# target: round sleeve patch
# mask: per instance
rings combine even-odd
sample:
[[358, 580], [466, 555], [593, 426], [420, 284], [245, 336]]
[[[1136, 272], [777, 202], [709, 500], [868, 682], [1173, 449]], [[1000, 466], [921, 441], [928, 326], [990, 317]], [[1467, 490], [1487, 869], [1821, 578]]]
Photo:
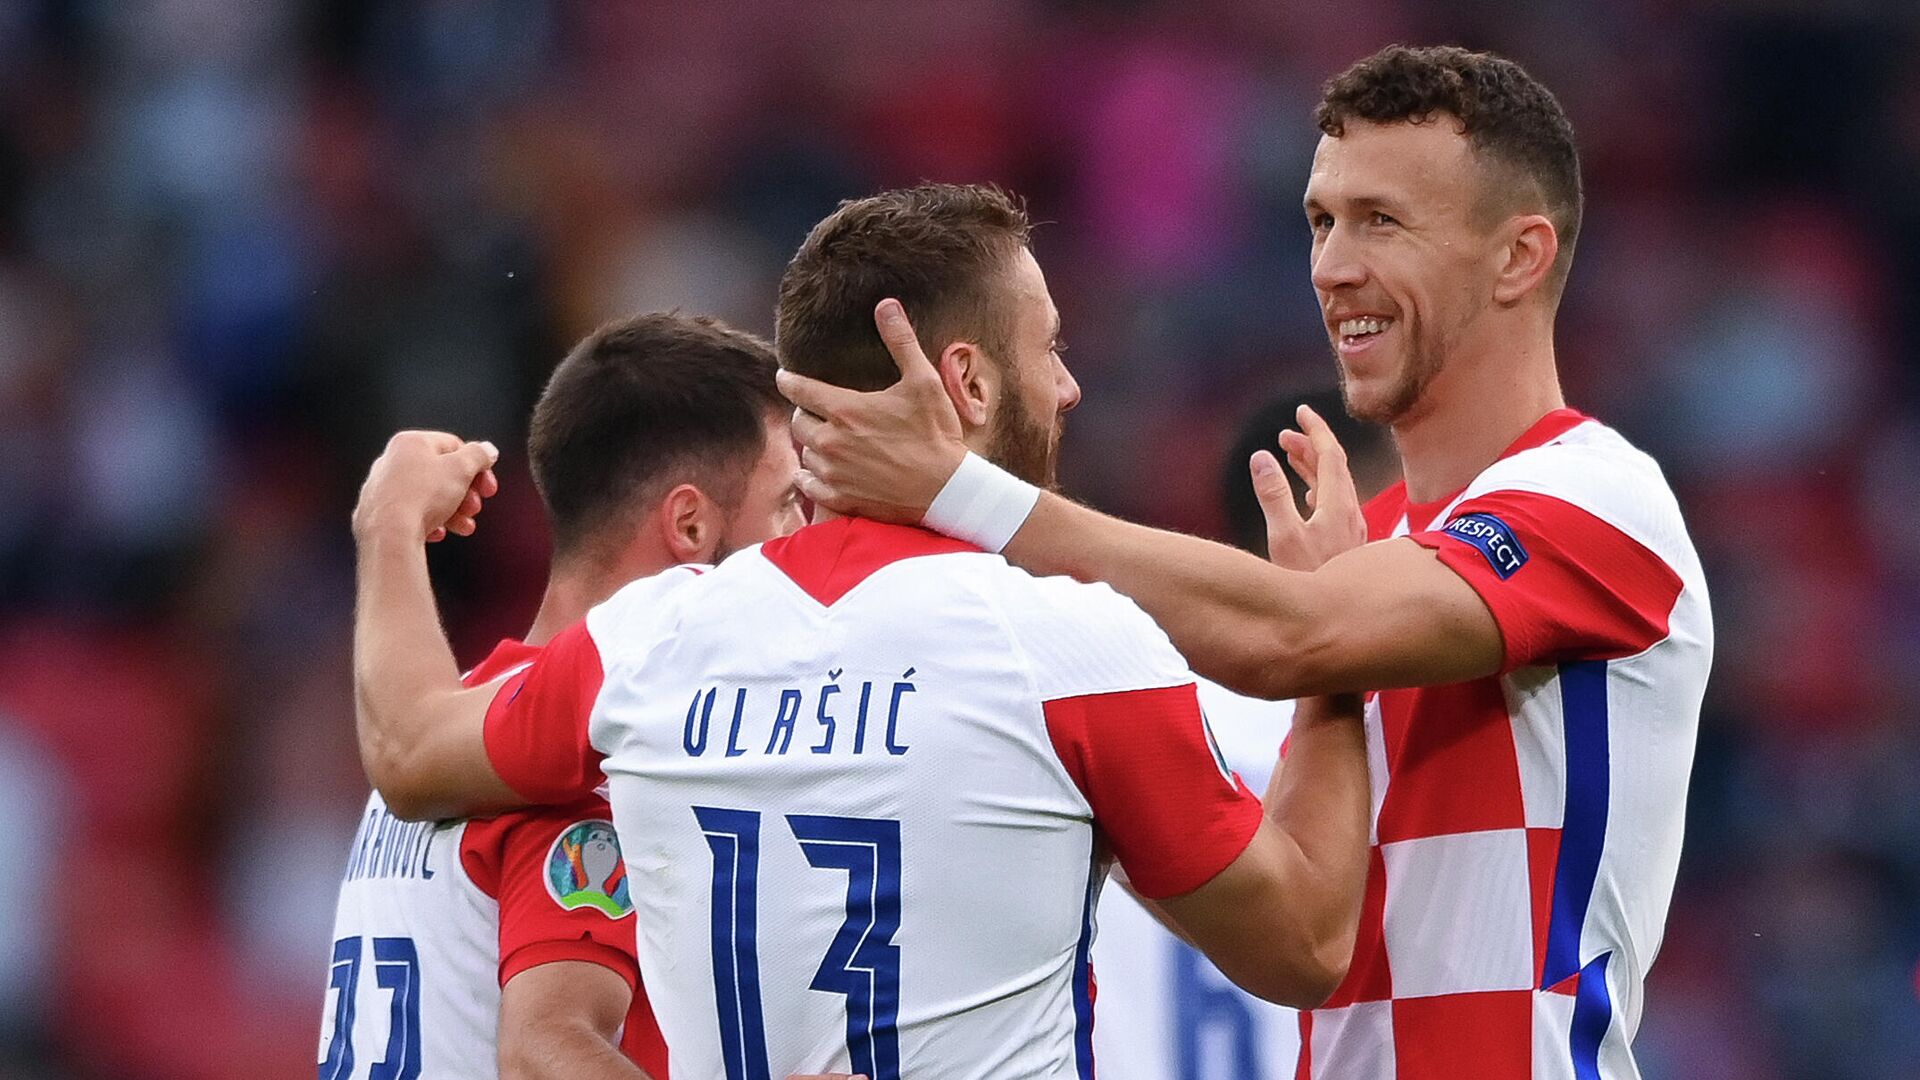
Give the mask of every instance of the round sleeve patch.
[[626, 869], [617, 834], [611, 821], [590, 819], [577, 822], [563, 830], [551, 846], [546, 862], [545, 883], [554, 901], [567, 911], [590, 906], [615, 920], [632, 913]]

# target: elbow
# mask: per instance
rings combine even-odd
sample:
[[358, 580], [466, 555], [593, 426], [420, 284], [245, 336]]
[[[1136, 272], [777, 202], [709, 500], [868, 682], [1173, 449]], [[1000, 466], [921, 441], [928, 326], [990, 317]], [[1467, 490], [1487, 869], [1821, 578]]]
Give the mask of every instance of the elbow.
[[1247, 991], [1276, 1004], [1297, 1009], [1312, 1009], [1322, 1007], [1347, 979], [1357, 939], [1357, 919], [1348, 919], [1345, 926], [1312, 931], [1297, 926], [1295, 933], [1278, 933], [1267, 937], [1267, 954], [1248, 980], [1235, 979]]
[[1267, 966], [1268, 976], [1251, 985], [1242, 984], [1248, 991], [1275, 1004], [1302, 1010], [1316, 1009], [1324, 1005], [1345, 981], [1351, 963], [1352, 936], [1343, 940], [1287, 957], [1284, 961]]
[[1294, 1008], [1307, 1009], [1318, 1008], [1325, 1004], [1345, 981], [1350, 968], [1355, 942], [1355, 933], [1349, 932], [1323, 942], [1311, 953], [1302, 975], [1298, 1001], [1292, 1003]]
[[362, 764], [371, 786], [379, 793], [389, 813], [402, 820], [415, 821], [434, 820], [446, 816], [434, 795], [420, 779], [418, 771], [409, 768], [404, 758], [390, 749], [374, 750], [363, 748]]

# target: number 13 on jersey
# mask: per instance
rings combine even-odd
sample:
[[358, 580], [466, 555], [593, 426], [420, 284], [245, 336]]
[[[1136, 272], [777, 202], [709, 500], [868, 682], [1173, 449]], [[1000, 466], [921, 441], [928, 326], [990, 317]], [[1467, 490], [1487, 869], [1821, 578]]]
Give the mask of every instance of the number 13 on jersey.
[[[832, 816], [786, 815], [787, 826], [812, 867], [846, 871], [846, 916], [811, 982], [811, 989], [846, 997], [847, 1041], [853, 1071], [877, 1080], [900, 1080], [897, 1022], [900, 973], [899, 949], [891, 940], [900, 926], [901, 858], [899, 821]], [[771, 1080], [759, 986], [757, 944], [757, 878], [761, 838], [760, 812], [696, 806], [692, 809], [713, 854], [712, 907], [712, 952], [726, 1080]]]

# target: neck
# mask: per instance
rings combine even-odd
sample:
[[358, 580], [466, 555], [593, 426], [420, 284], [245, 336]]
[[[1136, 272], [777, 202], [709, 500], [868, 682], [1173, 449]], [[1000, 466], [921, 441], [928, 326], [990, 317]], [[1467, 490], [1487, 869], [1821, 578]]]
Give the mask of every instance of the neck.
[[561, 631], [584, 618], [588, 612], [630, 582], [655, 574], [675, 564], [671, 558], [660, 556], [654, 558], [634, 559], [611, 568], [596, 567], [586, 560], [579, 563], [555, 561], [537, 613], [523, 640], [526, 645], [543, 646]]
[[1565, 405], [1556, 370], [1549, 325], [1538, 332], [1521, 335], [1518, 349], [1510, 342], [1471, 351], [1457, 350], [1411, 411], [1392, 425], [1403, 466], [1409, 501], [1418, 505], [1446, 499], [1465, 488], [1539, 419]]

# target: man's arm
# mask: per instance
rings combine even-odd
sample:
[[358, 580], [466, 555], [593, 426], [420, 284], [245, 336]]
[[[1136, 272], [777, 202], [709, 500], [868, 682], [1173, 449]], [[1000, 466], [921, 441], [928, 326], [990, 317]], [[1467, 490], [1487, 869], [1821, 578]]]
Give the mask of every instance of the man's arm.
[[632, 999], [632, 989], [622, 977], [606, 966], [584, 961], [557, 961], [532, 967], [513, 976], [502, 990], [498, 1040], [500, 1080], [645, 1080], [650, 1075], [620, 1052], [617, 1039]]
[[1244, 852], [1216, 877], [1188, 893], [1153, 902], [1183, 937], [1206, 954], [1224, 974], [1247, 991], [1280, 1004], [1309, 1009], [1321, 1005], [1344, 979], [1353, 953], [1369, 856], [1370, 793], [1360, 699], [1356, 696], [1304, 700], [1296, 710], [1288, 767], [1275, 771], [1265, 799], [1265, 819]]
[[1235, 548], [1127, 522], [1047, 493], [1004, 552], [1010, 561], [1034, 572], [1105, 581], [1140, 604], [1161, 625], [1198, 672], [1239, 692], [1275, 700], [1316, 694], [1454, 683], [1497, 673], [1503, 657], [1500, 631], [1478, 594], [1431, 551], [1405, 539], [1369, 545], [1337, 557], [1314, 573], [1283, 570]]
[[358, 552], [354, 652], [357, 727], [364, 769], [397, 817], [412, 819], [451, 817], [524, 804], [491, 767], [484, 744], [483, 723], [493, 687], [463, 688], [456, 661], [441, 628], [422, 547], [440, 529], [470, 535], [483, 498], [498, 490], [490, 471], [497, 454], [489, 444], [467, 443], [444, 433], [404, 432], [396, 435], [370, 471], [352, 519]]
[[[1240, 692], [1271, 699], [1455, 682], [1498, 672], [1503, 658], [1501, 632], [1476, 592], [1428, 550], [1408, 542], [1388, 542], [1351, 551], [1312, 573], [1283, 570], [1243, 552], [1204, 540], [1121, 521], [1048, 492], [1043, 494], [1003, 551], [1010, 560], [1034, 572], [1105, 581], [1136, 600], [1164, 628], [1198, 671]], [[919, 522], [967, 454], [950, 404], [897, 302], [885, 300], [875, 311], [880, 334], [901, 370], [901, 381], [886, 391], [862, 394], [781, 372], [781, 388], [800, 409], [793, 428], [806, 449], [799, 485], [809, 497], [836, 510], [887, 520]], [[1345, 465], [1336, 443], [1321, 453], [1322, 463]], [[1331, 433], [1308, 430], [1314, 443], [1331, 441]]]

